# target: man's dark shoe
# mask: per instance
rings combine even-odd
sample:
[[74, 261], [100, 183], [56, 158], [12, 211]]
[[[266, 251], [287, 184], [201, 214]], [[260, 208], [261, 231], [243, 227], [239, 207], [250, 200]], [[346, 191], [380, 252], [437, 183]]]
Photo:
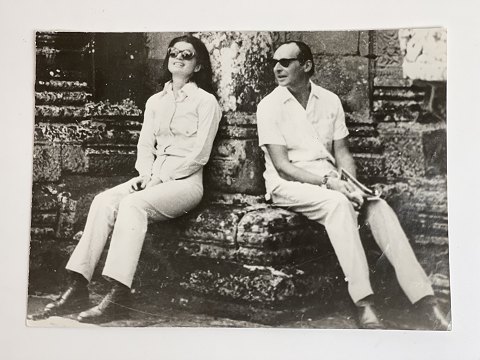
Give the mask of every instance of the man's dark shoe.
[[98, 305], [80, 313], [77, 318], [78, 321], [92, 323], [104, 323], [116, 320], [129, 318], [129, 311], [131, 307], [130, 289], [128, 287], [121, 285], [114, 285], [112, 289], [103, 299]]
[[38, 320], [47, 318], [52, 316], [69, 314], [77, 312], [83, 309], [88, 308], [89, 304], [89, 292], [86, 283], [77, 282], [73, 282], [55, 301], [48, 303], [42, 311], [36, 314], [31, 315], [27, 318], [31, 320]]
[[364, 329], [384, 329], [385, 327], [381, 321], [379, 316], [374, 305], [371, 301], [365, 300], [357, 302], [356, 305], [358, 313], [358, 322], [359, 328]]

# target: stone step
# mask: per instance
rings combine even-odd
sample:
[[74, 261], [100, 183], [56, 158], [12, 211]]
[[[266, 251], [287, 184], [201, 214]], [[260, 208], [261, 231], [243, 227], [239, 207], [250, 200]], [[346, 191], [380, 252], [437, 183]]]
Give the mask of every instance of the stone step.
[[80, 55], [85, 51], [82, 49], [76, 49], [78, 48], [70, 49], [60, 49], [48, 46], [43, 46], [41, 47], [36, 47], [36, 54], [37, 56], [50, 57], [56, 57], [57, 55], [64, 54], [71, 54]]
[[40, 92], [35, 92], [35, 101], [37, 105], [73, 105], [85, 104], [93, 95], [83, 91], [67, 91], [59, 92], [45, 91]]
[[384, 147], [381, 141], [378, 137], [362, 137], [353, 135], [349, 137], [349, 148], [352, 153], [365, 153], [382, 154]]
[[36, 32], [36, 47], [39, 48], [50, 47], [48, 48], [67, 49], [77, 49], [85, 47], [92, 39], [92, 34], [84, 32]]
[[89, 87], [87, 83], [88, 82], [75, 80], [71, 81], [63, 80], [48, 80], [46, 81], [40, 80], [36, 82], [35, 87], [36, 91], [65, 91], [69, 90], [74, 91], [86, 91]]
[[426, 245], [447, 246], [448, 246], [449, 243], [448, 236], [437, 236], [430, 234], [419, 234], [414, 236], [413, 240], [415, 244], [424, 246]]
[[132, 121], [119, 116], [114, 119], [104, 120], [99, 121], [90, 119], [84, 120], [79, 123], [70, 123], [44, 122], [38, 121], [35, 125], [34, 139], [35, 143], [52, 142], [60, 142], [67, 146], [72, 145], [76, 145], [84, 147], [104, 145], [109, 146], [117, 144], [131, 145], [136, 146], [138, 140], [141, 124], [137, 121]]
[[357, 136], [358, 137], [377, 137], [378, 135], [378, 131], [377, 133], [376, 127], [369, 125], [359, 125], [357, 126], [349, 126], [349, 128], [350, 136], [353, 137]]
[[380, 122], [388, 122], [392, 121], [399, 122], [414, 122], [420, 119], [421, 115], [423, 111], [417, 100], [374, 100], [373, 105], [373, 118]]
[[353, 153], [357, 168], [357, 176], [360, 181], [371, 183], [376, 182], [380, 179], [384, 178], [385, 159], [383, 154], [359, 153]]
[[79, 71], [87, 73], [92, 71], [93, 56], [90, 54], [88, 49], [61, 50], [49, 48], [36, 48], [36, 68], [50, 68], [54, 67], [71, 71]]
[[129, 175], [133, 176], [137, 175], [134, 165], [136, 160], [136, 149], [130, 146], [114, 147], [104, 149], [100, 148], [90, 148], [86, 149], [85, 154], [88, 165], [88, 172], [97, 176], [106, 175], [114, 176], [117, 175]]
[[51, 121], [64, 121], [79, 120], [84, 119], [87, 115], [87, 111], [84, 106], [62, 105], [64, 106], [50, 105], [35, 105], [35, 115], [36, 119], [43, 119], [43, 121], [48, 119]]
[[40, 66], [37, 63], [36, 75], [37, 83], [40, 79], [45, 82], [51, 80], [76, 81], [85, 82], [90, 79], [90, 75], [86, 71], [76, 70], [63, 69], [58, 66]]
[[425, 96], [425, 90], [423, 89], [413, 87], [407, 88], [378, 87], [373, 90], [374, 91], [373, 95], [375, 99], [382, 100], [414, 100], [418, 101], [424, 100]]

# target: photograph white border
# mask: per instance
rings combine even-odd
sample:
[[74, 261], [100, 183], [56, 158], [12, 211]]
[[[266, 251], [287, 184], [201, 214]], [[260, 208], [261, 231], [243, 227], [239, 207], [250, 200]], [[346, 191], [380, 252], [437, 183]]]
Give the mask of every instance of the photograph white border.
[[[2, 136], [0, 156], [2, 164], [0, 222], [2, 249], [0, 253], [1, 288], [0, 319], [0, 358], [5, 359], [204, 359], [286, 359], [309, 358], [344, 359], [480, 359], [479, 333], [480, 313], [478, 306], [480, 279], [478, 267], [480, 252], [478, 193], [477, 169], [479, 151], [476, 147], [480, 130], [476, 107], [479, 102], [478, 85], [480, 78], [480, 43], [475, 2], [466, 0], [448, 1], [391, 1], [333, 1], [281, 0], [275, 1], [245, 0], [229, 3], [211, 0], [193, 1], [154, 1], [86, 0], [75, 2], [52, 0], [37, 2], [19, 0], [0, 4], [0, 32], [2, 52], [0, 59]], [[283, 329], [147, 328], [49, 329], [27, 328], [25, 322], [27, 291], [34, 116], [35, 30], [80, 31], [123, 31], [272, 30], [348, 30], [393, 28], [446, 27], [448, 32], [448, 184], [450, 257], [453, 331], [449, 332]]]

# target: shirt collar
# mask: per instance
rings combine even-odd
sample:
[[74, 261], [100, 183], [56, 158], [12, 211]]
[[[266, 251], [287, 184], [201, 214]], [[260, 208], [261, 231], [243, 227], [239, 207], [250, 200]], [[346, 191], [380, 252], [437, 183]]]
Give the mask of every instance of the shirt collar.
[[310, 80], [311, 88], [311, 95], [315, 96], [316, 98], [320, 98], [321, 96], [321, 87], [315, 84], [311, 81]]
[[[198, 88], [197, 84], [194, 82], [187, 82], [179, 91], [180, 96], [183, 97], [182, 95], [185, 95], [185, 97], [188, 97], [193, 95]], [[163, 92], [166, 93], [172, 93], [173, 91], [173, 85], [172, 81], [168, 81], [164, 86]]]
[[[278, 86], [280, 98], [283, 103], [287, 102], [289, 100], [296, 100], [292, 93], [285, 87], [281, 86]], [[320, 87], [315, 84], [311, 81], [310, 80], [311, 87], [311, 91], [309, 97], [314, 96], [317, 98], [320, 98]]]

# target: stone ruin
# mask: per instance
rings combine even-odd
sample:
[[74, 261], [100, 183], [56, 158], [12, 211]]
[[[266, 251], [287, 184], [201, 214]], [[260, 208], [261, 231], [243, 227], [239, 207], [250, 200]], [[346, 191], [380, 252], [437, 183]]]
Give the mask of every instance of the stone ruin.
[[[257, 103], [275, 87], [272, 71], [266, 61], [278, 44], [286, 40], [301, 40], [312, 46], [316, 68], [315, 82], [339, 95], [344, 107], [351, 136], [350, 143], [361, 181], [382, 187], [387, 200], [396, 210], [420, 261], [433, 281], [435, 291], [444, 301], [449, 302], [449, 281], [446, 176], [446, 96], [445, 63], [440, 55], [427, 56], [445, 42], [444, 29], [413, 30], [306, 32], [215, 32], [197, 33], [210, 51], [223, 117], [212, 155], [205, 174], [205, 197], [200, 206], [184, 217], [165, 223], [151, 224], [133, 287], [140, 292], [171, 291], [173, 302], [189, 303], [192, 309], [268, 322], [307, 307], [327, 307], [346, 296], [344, 280], [323, 227], [289, 211], [272, 207], [263, 200], [263, 154], [258, 146], [255, 114]], [[29, 294], [56, 291], [63, 278], [63, 268], [77, 241], [94, 195], [135, 175], [136, 144], [141, 126], [144, 102], [154, 91], [169, 39], [182, 33], [97, 34], [80, 33], [37, 32], [37, 63], [35, 91], [35, 124]], [[367, 253], [373, 272], [381, 268], [385, 275], [375, 274], [374, 285], [380, 288], [391, 282], [393, 275], [382, 263], [379, 251], [369, 244], [368, 233], [364, 228]]]

